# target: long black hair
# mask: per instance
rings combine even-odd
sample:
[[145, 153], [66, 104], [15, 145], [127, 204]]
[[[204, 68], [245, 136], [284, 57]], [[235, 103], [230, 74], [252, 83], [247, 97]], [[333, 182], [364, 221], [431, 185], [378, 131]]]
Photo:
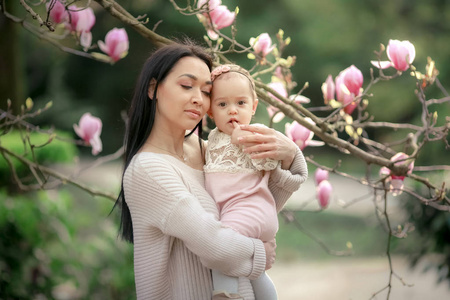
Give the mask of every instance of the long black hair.
[[[165, 46], [155, 51], [147, 60], [144, 65], [138, 78], [128, 115], [126, 130], [124, 140], [124, 168], [122, 176], [121, 189], [114, 207], [121, 206], [121, 219], [119, 232], [122, 238], [127, 241], [133, 243], [133, 226], [130, 211], [125, 199], [123, 184], [123, 176], [133, 157], [143, 145], [151, 133], [154, 123], [156, 107], [156, 101], [151, 101], [148, 95], [150, 81], [156, 80], [156, 85], [154, 89], [153, 99], [156, 99], [157, 90], [159, 83], [163, 81], [174, 66], [182, 57], [196, 57], [204, 61], [211, 71], [212, 65], [212, 58], [202, 47], [195, 44], [189, 40], [185, 40], [181, 43], [176, 43]], [[191, 135], [198, 128], [200, 148], [202, 145], [201, 137], [202, 135], [202, 120], [197, 125], [187, 136]]]

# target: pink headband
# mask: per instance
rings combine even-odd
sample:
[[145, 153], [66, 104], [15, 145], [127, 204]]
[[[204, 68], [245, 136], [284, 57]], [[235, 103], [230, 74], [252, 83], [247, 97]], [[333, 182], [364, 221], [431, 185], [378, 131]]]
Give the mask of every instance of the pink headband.
[[216, 67], [211, 73], [211, 79], [213, 82], [216, 78], [225, 73], [232, 72], [238, 73], [243, 75], [244, 76], [250, 81], [251, 89], [254, 90], [255, 90], [255, 85], [253, 79], [249, 77], [249, 74], [247, 74], [239, 70], [240, 67], [238, 66], [234, 67], [235, 65], [232, 65], [233, 67], [232, 69], [229, 65], [223, 65]]
[[224, 73], [226, 73], [230, 71], [232, 69], [228, 66], [226, 65], [222, 65], [214, 69], [211, 73], [211, 80], [213, 81], [219, 76]]

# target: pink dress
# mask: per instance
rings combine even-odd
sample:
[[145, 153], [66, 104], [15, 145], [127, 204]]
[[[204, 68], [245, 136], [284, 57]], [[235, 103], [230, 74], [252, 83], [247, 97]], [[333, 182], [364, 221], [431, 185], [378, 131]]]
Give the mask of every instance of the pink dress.
[[267, 159], [251, 159], [249, 154], [243, 152], [239, 146], [231, 144], [231, 137], [215, 128], [209, 135], [206, 153], [206, 162], [204, 168], [206, 189], [216, 202], [220, 213], [220, 220], [223, 226], [230, 227], [242, 234], [249, 237], [261, 239], [263, 241], [269, 241], [274, 238], [278, 229], [278, 222], [275, 201], [268, 187], [270, 171], [277, 167], [278, 161]]

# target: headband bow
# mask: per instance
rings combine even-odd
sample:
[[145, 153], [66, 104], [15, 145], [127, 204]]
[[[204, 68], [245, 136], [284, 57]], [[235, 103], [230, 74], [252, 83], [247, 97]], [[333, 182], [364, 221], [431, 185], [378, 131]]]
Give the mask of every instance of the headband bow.
[[213, 81], [219, 76], [224, 73], [226, 73], [230, 71], [231, 69], [230, 67], [225, 65], [222, 65], [214, 69], [211, 73], [211, 80]]

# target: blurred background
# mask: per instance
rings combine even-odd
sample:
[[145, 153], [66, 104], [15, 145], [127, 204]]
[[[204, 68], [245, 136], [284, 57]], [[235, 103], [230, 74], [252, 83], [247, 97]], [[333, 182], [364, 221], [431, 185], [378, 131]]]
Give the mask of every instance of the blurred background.
[[[131, 299], [135, 298], [131, 246], [117, 239], [118, 221], [116, 210], [110, 215], [113, 204], [110, 200], [92, 196], [78, 189], [67, 187], [57, 190], [28, 193], [20, 192], [12, 181], [5, 161], [0, 156], [0, 299]], [[291, 92], [297, 93], [306, 81], [310, 86], [302, 94], [311, 99], [310, 108], [323, 105], [321, 86], [330, 73], [334, 78], [342, 70], [353, 64], [364, 73], [365, 87], [370, 80], [370, 60], [377, 60], [374, 52], [391, 39], [408, 40], [415, 45], [416, 58], [413, 64], [424, 74], [428, 56], [435, 60], [442, 86], [450, 88], [450, 0], [389, 0], [257, 1], [222, 0], [230, 10], [239, 5], [237, 41], [248, 47], [250, 38], [267, 31], [274, 42], [276, 33], [281, 29], [293, 40], [284, 53], [297, 57], [292, 72], [298, 87]], [[53, 101], [52, 109], [30, 121], [44, 129], [53, 126], [69, 137], [76, 139], [73, 126], [86, 111], [103, 120], [103, 155], [114, 153], [122, 144], [124, 124], [121, 114], [127, 109], [140, 68], [155, 46], [115, 19], [93, 1], [96, 22], [92, 30], [93, 42], [104, 39], [105, 34], [113, 27], [126, 28], [130, 42], [130, 49], [127, 57], [111, 65], [68, 54], [31, 34], [19, 24], [10, 22], [0, 13], [0, 108], [6, 110], [7, 99], [12, 99], [15, 114], [30, 96], [38, 108]], [[374, 213], [374, 204], [367, 190], [361, 190], [353, 183], [337, 178], [330, 180], [335, 191], [330, 209], [317, 213], [312, 175], [316, 167], [309, 165], [311, 177], [302, 189], [293, 196], [289, 209], [303, 209], [294, 213], [304, 231], [280, 217], [280, 231], [278, 235], [278, 261], [271, 274], [280, 292], [280, 299], [322, 299], [317, 292], [327, 290], [337, 293], [335, 299], [367, 299], [387, 284], [389, 273], [386, 254], [387, 235]], [[405, 239], [393, 239], [391, 248], [403, 276], [414, 274], [414, 284], [429, 295], [450, 296], [449, 284], [450, 246], [450, 215], [421, 205], [417, 200], [403, 195], [391, 200], [396, 225], [412, 222], [414, 229]], [[421, 105], [415, 95], [415, 79], [405, 72], [399, 79], [374, 85], [368, 108], [375, 121], [404, 122], [420, 125]], [[135, 16], [147, 14], [150, 29], [160, 21], [155, 32], [169, 38], [181, 38], [185, 35], [202, 43], [205, 31], [196, 17], [180, 15], [167, 0], [117, 1]], [[73, 167], [80, 169], [92, 163], [91, 149], [55, 142], [42, 149], [42, 160], [67, 170]], [[341, 159], [341, 170], [360, 177], [366, 172], [364, 163], [354, 158], [345, 156], [328, 147], [305, 148], [304, 154], [331, 168]], [[121, 165], [119, 161], [80, 174], [80, 179], [86, 183], [116, 194], [120, 183]], [[442, 141], [428, 145], [416, 165], [448, 164], [450, 157]], [[355, 253], [350, 257], [333, 257], [304, 232], [318, 236], [331, 250], [345, 250], [350, 242]], [[369, 133], [373, 138], [384, 143], [406, 136], [405, 131], [377, 130]], [[372, 266], [366, 271], [373, 275], [378, 269], [380, 282], [371, 279], [363, 289], [356, 280], [363, 265]], [[14, 149], [21, 148], [20, 136], [11, 134], [0, 137], [0, 142]], [[18, 2], [6, 1], [7, 10], [32, 22]], [[395, 290], [408, 290], [409, 299], [423, 299], [418, 292], [410, 292], [415, 288], [396, 284]], [[438, 125], [444, 125], [444, 117], [450, 115], [449, 103], [440, 106]], [[250, 69], [252, 62], [242, 55], [229, 55], [235, 62]], [[269, 119], [263, 104], [259, 106], [256, 121], [267, 124]], [[446, 96], [434, 85], [426, 90], [428, 99]], [[319, 270], [316, 285], [308, 284], [312, 270]], [[341, 205], [360, 197], [365, 199], [346, 209]], [[283, 132], [285, 120], [274, 126]], [[445, 177], [448, 186], [449, 180], [444, 173], [438, 173], [438, 180]], [[337, 267], [335, 273], [322, 266]], [[297, 267], [289, 274], [287, 266]], [[225, 28], [223, 32], [228, 35], [231, 29]], [[25, 177], [28, 170], [20, 170]], [[426, 287], [417, 284], [426, 281]]]

